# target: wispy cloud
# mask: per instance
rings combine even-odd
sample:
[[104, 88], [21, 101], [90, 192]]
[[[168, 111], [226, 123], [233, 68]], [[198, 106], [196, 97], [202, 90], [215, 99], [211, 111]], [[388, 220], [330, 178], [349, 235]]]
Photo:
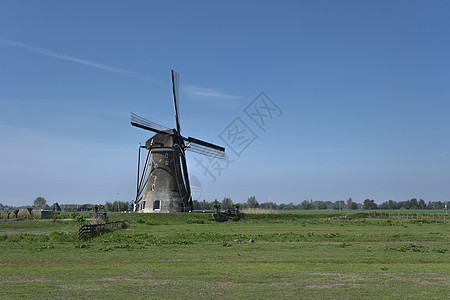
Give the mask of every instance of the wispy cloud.
[[125, 76], [148, 82], [155, 83], [160, 83], [159, 81], [152, 78], [146, 75], [136, 72], [108, 65], [87, 60], [64, 54], [59, 53], [42, 48], [33, 46], [26, 44], [6, 39], [0, 38], [0, 44], [18, 48], [22, 49], [38, 54], [50, 57], [68, 61], [89, 66]]
[[306, 149], [300, 150], [297, 152], [310, 153], [314, 153], [331, 152], [338, 152], [347, 150], [344, 148], [319, 148], [317, 149]]
[[234, 100], [242, 98], [241, 96], [234, 95], [226, 93], [216, 89], [206, 88], [199, 87], [195, 85], [184, 85], [183, 84], [182, 89], [191, 96], [196, 97], [202, 98], [217, 99], [223, 99]]

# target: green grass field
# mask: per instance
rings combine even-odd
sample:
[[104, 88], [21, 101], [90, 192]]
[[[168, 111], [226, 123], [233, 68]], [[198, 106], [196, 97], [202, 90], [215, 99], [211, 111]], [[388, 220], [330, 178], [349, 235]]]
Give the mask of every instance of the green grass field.
[[[144, 299], [154, 298], [165, 299], [211, 298], [222, 299], [241, 298], [264, 299], [448, 299], [450, 278], [449, 225], [448, 218], [444, 221], [442, 212], [433, 212], [442, 217], [433, 219], [418, 215], [414, 218], [401, 219], [373, 216], [368, 212], [327, 211], [248, 215], [246, 219], [239, 222], [213, 223], [210, 214], [111, 214], [111, 220], [129, 219], [128, 229], [105, 233], [90, 240], [78, 241], [77, 232], [80, 224], [75, 221], [51, 220], [0, 221], [0, 299], [127, 299], [131, 298]], [[344, 219], [345, 215], [352, 219]]]

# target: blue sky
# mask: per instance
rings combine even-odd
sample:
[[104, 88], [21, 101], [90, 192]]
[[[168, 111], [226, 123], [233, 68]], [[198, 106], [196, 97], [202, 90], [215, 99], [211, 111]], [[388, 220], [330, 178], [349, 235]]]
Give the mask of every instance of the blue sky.
[[[242, 202], [254, 194], [259, 202], [298, 203], [306, 199], [333, 201], [350, 197], [358, 203], [369, 197], [379, 203], [389, 200], [401, 201], [415, 197], [428, 201], [447, 200], [449, 196], [450, 166], [449, 114], [450, 76], [450, 23], [448, 16], [450, 5], [447, 1], [170, 1], [2, 1], [0, 7], [0, 203], [12, 205], [28, 205], [38, 196], [46, 197], [48, 203], [102, 203], [115, 200], [130, 201], [135, 197], [137, 145], [150, 137], [149, 133], [129, 125], [131, 111], [167, 127], [175, 128], [172, 99], [170, 69], [180, 72], [180, 113], [182, 134], [225, 145], [220, 136], [238, 117], [254, 134], [253, 142], [238, 155], [226, 147], [231, 163], [220, 173], [210, 165], [215, 179], [196, 164], [202, 157], [189, 153], [188, 164], [196, 186], [201, 187], [200, 199], [212, 200], [230, 196], [234, 202]], [[245, 114], [245, 108], [263, 91], [280, 110], [262, 129]]]

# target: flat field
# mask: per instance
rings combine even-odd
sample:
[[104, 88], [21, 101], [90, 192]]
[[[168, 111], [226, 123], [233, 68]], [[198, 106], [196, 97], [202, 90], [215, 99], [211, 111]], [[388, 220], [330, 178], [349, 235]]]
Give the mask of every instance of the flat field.
[[440, 212], [424, 211], [429, 215], [404, 218], [374, 215], [369, 212], [327, 211], [315, 212], [246, 215], [246, 219], [238, 222], [214, 223], [210, 214], [195, 213], [187, 214], [111, 214], [110, 220], [128, 219], [128, 228], [102, 234], [89, 240], [78, 240], [79, 222], [66, 220], [44, 220], [0, 221], [0, 299], [184, 299], [229, 299], [233, 298], [258, 299], [448, 299], [450, 284], [449, 217]]

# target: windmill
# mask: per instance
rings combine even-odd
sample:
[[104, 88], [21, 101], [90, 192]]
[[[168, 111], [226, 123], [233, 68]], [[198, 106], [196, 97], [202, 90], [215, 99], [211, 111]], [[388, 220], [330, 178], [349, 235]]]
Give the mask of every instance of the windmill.
[[[157, 133], [145, 142], [145, 146], [139, 145], [138, 162], [137, 189], [134, 205], [135, 211], [142, 212], [164, 213], [179, 212], [187, 212], [193, 210], [193, 205], [189, 180], [188, 169], [185, 155], [186, 149], [194, 152], [214, 158], [225, 159], [225, 148], [191, 137], [182, 137], [180, 130], [178, 98], [179, 74], [172, 70], [172, 85], [175, 113], [176, 129], [170, 129], [150, 121], [133, 113], [131, 115], [131, 124], [136, 127]], [[147, 153], [142, 172], [140, 171], [141, 159], [141, 149], [145, 149]]]

